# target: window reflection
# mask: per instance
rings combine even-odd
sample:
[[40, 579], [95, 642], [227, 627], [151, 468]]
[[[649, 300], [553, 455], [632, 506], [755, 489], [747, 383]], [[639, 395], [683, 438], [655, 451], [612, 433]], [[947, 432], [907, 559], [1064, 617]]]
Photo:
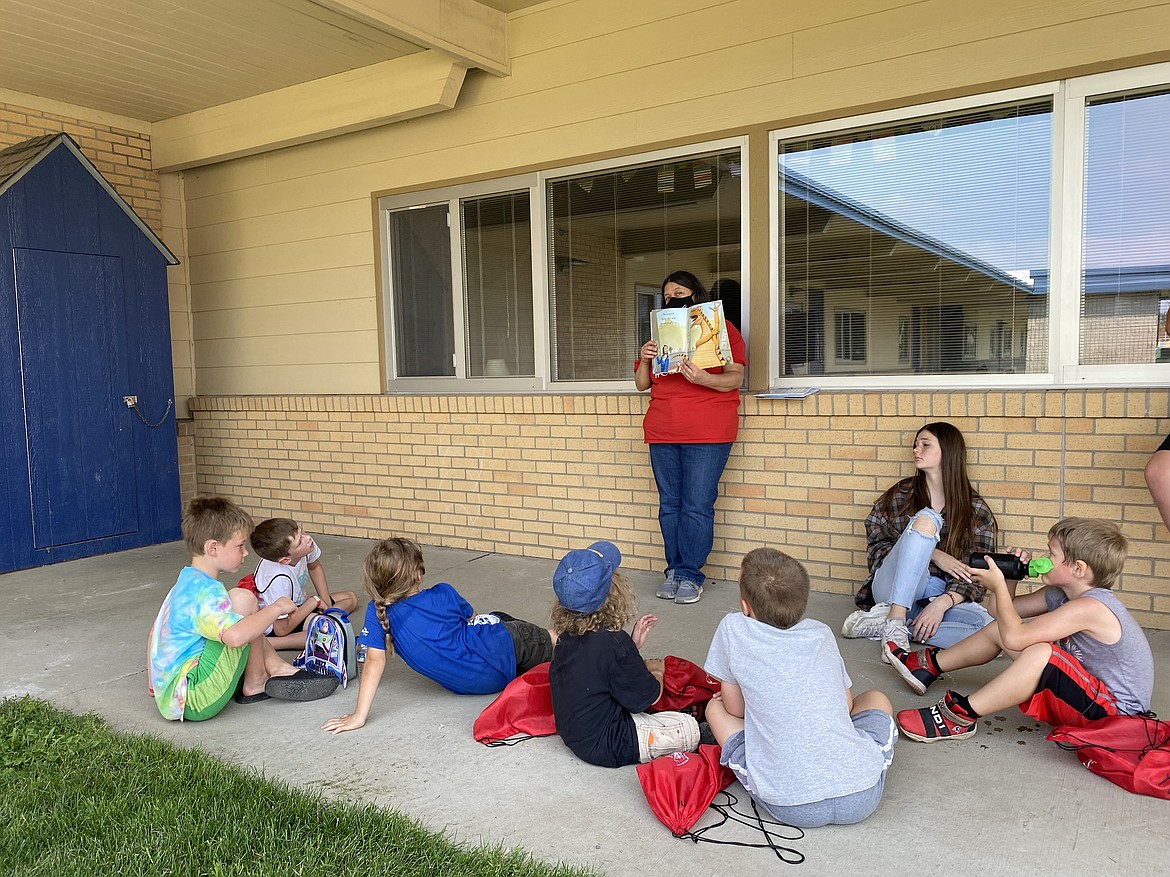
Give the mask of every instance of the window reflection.
[[[784, 304], [784, 374], [845, 375], [966, 372], [1043, 372], [1047, 370], [1047, 286], [1036, 281], [1047, 276], [1051, 123], [1050, 105], [1046, 100], [907, 122], [893, 126], [785, 142], [779, 147]], [[825, 350], [826, 321], [831, 319], [832, 352]]]

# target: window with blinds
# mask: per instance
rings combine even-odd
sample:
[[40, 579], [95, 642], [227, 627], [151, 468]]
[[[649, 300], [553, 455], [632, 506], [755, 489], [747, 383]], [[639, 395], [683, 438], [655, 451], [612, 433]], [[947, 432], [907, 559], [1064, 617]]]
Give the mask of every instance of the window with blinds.
[[1102, 96], [1087, 100], [1085, 111], [1085, 147], [1080, 298], [1080, 362], [1085, 365], [1138, 364], [1170, 361], [1170, 339], [1166, 333], [1167, 309], [1170, 304], [1170, 140], [1170, 90]]
[[453, 376], [456, 372], [453, 321], [451, 254], [448, 204], [436, 204], [394, 212], [389, 215], [390, 286], [393, 303], [396, 375], [404, 377]]
[[741, 186], [740, 152], [737, 148], [611, 168], [603, 171], [550, 179], [546, 184], [548, 231], [551, 368], [553, 381], [595, 381], [628, 380], [640, 346], [649, 338], [649, 305], [662, 306], [639, 295], [638, 290], [658, 289], [664, 277], [676, 270], [690, 270], [723, 301], [729, 321], [740, 327]]
[[[825, 386], [982, 386], [987, 381], [1013, 385], [1166, 383], [1170, 374], [1170, 231], [1170, 63], [1110, 72], [771, 133], [776, 212], [768, 215], [776, 299], [767, 303], [775, 321], [756, 367], [769, 369], [768, 382]], [[745, 136], [380, 199], [389, 388], [450, 388], [452, 380], [473, 391], [542, 390], [558, 382], [628, 383], [665, 275], [689, 269], [723, 302], [729, 320], [743, 330], [747, 312]]]
[[492, 379], [535, 376], [532, 241], [529, 189], [455, 198], [387, 210], [387, 257], [394, 343], [394, 378], [477, 378]]
[[467, 374], [473, 377], [531, 376], [535, 374], [532, 263], [532, 232], [529, 211], [529, 191], [465, 199], [460, 202], [463, 285]]
[[1049, 370], [1047, 278], [1052, 121], [1051, 100], [1046, 99], [903, 121], [886, 126], [811, 136], [778, 143], [779, 213], [776, 224], [781, 262], [781, 375], [841, 376], [964, 373], [1040, 373]]

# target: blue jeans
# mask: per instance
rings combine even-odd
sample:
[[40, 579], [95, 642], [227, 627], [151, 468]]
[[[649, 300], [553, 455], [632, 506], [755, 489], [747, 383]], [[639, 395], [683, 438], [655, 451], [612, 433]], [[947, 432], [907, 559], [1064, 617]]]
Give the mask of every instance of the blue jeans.
[[[931, 599], [942, 594], [946, 588], [945, 580], [929, 574], [930, 557], [938, 542], [937, 532], [941, 531], [942, 519], [933, 509], [927, 508], [917, 512], [875, 574], [872, 586], [874, 600], [906, 607], [908, 623], [912, 623], [922, 609], [917, 601]], [[948, 648], [980, 629], [991, 621], [991, 617], [980, 604], [969, 602], [963, 602], [946, 611], [937, 631], [926, 644], [943, 648]], [[935, 535], [927, 535], [914, 528], [914, 522], [923, 517], [929, 518], [935, 525]]]
[[[738, 731], [725, 741], [721, 750], [720, 763], [729, 768], [761, 807], [776, 819], [788, 825], [806, 828], [817, 827], [829, 824], [855, 824], [865, 819], [875, 811], [882, 797], [887, 770], [892, 761], [893, 749], [898, 736], [895, 721], [892, 716], [879, 710], [871, 709], [850, 716], [855, 731], [859, 736], [876, 744], [883, 755], [883, 769], [876, 783], [868, 789], [835, 797], [798, 805], [773, 805], [756, 798], [750, 773], [750, 759], [746, 757], [745, 731]], [[790, 753], [799, 757], [802, 753]]]
[[674, 570], [677, 579], [689, 579], [701, 585], [705, 580], [702, 570], [713, 544], [714, 508], [720, 479], [730, 453], [731, 443], [705, 444], [668, 444], [654, 443], [649, 445], [651, 463], [660, 498], [659, 522], [663, 538], [667, 570]]

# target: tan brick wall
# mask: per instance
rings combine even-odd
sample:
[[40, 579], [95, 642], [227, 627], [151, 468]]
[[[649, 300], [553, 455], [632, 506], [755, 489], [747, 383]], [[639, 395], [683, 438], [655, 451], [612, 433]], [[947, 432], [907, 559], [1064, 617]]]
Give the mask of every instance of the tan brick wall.
[[[656, 494], [640, 427], [646, 396], [645, 395], [198, 397], [193, 402], [199, 492], [234, 496], [259, 518], [288, 514], [318, 533], [372, 538], [396, 532], [428, 544], [551, 558], [595, 538], [614, 540], [631, 568], [654, 569], [662, 566]], [[864, 516], [880, 491], [912, 470], [908, 448], [915, 430], [930, 420], [948, 419], [964, 431], [970, 446], [972, 478], [999, 518], [1003, 545], [1043, 547], [1048, 526], [1065, 515], [1093, 515], [1117, 520], [1132, 541], [1130, 559], [1117, 591], [1144, 625], [1170, 630], [1170, 542], [1144, 487], [1143, 466], [1170, 426], [1166, 390], [1016, 390], [966, 393], [865, 392], [822, 393], [802, 401], [744, 399], [739, 441], [733, 449], [716, 509], [716, 539], [706, 572], [717, 579], [733, 578], [741, 554], [762, 543], [782, 547], [807, 564], [816, 589], [847, 595], [865, 576]]]
[[66, 132], [79, 144], [82, 151], [104, 177], [154, 232], [162, 234], [162, 216], [158, 174], [152, 170], [150, 139], [146, 134], [101, 123], [0, 102], [0, 149], [44, 134]]

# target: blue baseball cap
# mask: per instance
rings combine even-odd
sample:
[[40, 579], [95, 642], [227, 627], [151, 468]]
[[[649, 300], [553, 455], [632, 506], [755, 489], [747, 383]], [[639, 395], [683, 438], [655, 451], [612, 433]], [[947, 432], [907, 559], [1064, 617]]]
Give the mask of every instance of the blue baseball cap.
[[553, 578], [553, 588], [560, 604], [567, 609], [584, 614], [590, 614], [598, 610], [608, 597], [613, 575], [621, 563], [621, 553], [615, 545], [607, 541], [599, 541], [584, 549], [573, 549], [561, 559]]

